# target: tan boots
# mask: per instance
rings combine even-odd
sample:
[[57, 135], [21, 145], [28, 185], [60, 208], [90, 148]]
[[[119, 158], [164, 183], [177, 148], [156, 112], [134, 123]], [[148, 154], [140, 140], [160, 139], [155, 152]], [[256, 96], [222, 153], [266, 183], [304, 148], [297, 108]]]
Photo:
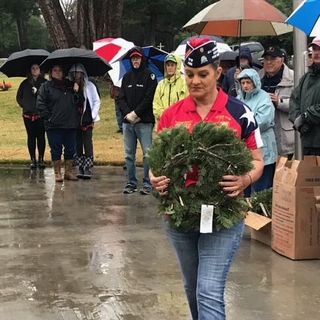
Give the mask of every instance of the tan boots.
[[61, 172], [61, 160], [58, 160], [53, 162], [54, 166], [55, 180], [57, 182], [63, 182], [63, 178]]
[[65, 160], [65, 168], [64, 179], [66, 180], [77, 181], [78, 179], [76, 175], [74, 174], [73, 169], [73, 160]]
[[53, 161], [54, 165], [55, 181], [58, 182], [63, 182], [63, 179], [68, 180], [77, 181], [78, 179], [74, 173], [73, 172], [73, 160], [65, 160], [65, 166], [64, 179], [61, 173], [61, 160]]

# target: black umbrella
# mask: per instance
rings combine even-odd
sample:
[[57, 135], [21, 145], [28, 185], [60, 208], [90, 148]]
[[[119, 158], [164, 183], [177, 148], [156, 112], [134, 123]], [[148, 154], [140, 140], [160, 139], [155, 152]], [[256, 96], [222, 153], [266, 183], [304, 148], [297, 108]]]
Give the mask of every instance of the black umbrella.
[[56, 50], [49, 55], [43, 62], [40, 66], [42, 70], [46, 72], [50, 70], [54, 65], [61, 65], [66, 73], [73, 64], [79, 63], [83, 64], [87, 72], [88, 76], [103, 76], [107, 72], [112, 69], [109, 63], [100, 57], [93, 51], [84, 49], [76, 48], [71, 48], [67, 49], [60, 49]]
[[31, 64], [36, 64], [40, 65], [50, 54], [48, 51], [41, 49], [28, 49], [21, 51], [12, 53], [8, 58], [8, 60], [1, 66], [0, 71], [5, 74], [9, 77], [25, 77], [30, 70]]
[[233, 51], [226, 51], [222, 53], [219, 56], [220, 61], [235, 61], [237, 56], [238, 56], [238, 53], [237, 53]]

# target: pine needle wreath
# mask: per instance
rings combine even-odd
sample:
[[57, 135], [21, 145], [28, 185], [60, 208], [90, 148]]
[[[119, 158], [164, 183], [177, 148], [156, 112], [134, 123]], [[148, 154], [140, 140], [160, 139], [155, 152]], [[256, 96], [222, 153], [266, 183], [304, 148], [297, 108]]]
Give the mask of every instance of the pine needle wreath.
[[[218, 230], [222, 228], [230, 228], [243, 219], [248, 208], [247, 202], [241, 197], [235, 199], [228, 197], [218, 184], [224, 175], [243, 175], [253, 169], [251, 152], [247, 148], [244, 142], [237, 138], [234, 132], [224, 125], [203, 122], [195, 126], [191, 134], [185, 126], [180, 126], [163, 130], [155, 139], [147, 155], [151, 170], [155, 176], [166, 175], [170, 180], [167, 197], [160, 197], [157, 192], [153, 194], [159, 199], [159, 211], [160, 215], [170, 214], [170, 223], [173, 228], [184, 231], [199, 230], [200, 222], [201, 204], [213, 205], [215, 209], [213, 221], [214, 227]], [[198, 167], [198, 179], [195, 184], [185, 187], [186, 175], [194, 166]]]

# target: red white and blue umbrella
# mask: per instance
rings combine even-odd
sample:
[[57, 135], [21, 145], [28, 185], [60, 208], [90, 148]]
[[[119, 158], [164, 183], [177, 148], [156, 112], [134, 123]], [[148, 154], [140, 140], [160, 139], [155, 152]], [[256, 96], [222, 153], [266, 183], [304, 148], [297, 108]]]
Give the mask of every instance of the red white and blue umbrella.
[[106, 38], [95, 41], [93, 44], [93, 49], [99, 56], [103, 58], [109, 62], [112, 68], [108, 73], [114, 85], [119, 87], [121, 86], [121, 82], [123, 75], [127, 72], [127, 68], [122, 64], [119, 61], [130, 49], [134, 47], [134, 43], [126, 40], [122, 38]]
[[286, 21], [289, 24], [299, 29], [309, 36], [313, 37], [314, 36], [320, 36], [320, 0], [304, 0], [289, 17]]

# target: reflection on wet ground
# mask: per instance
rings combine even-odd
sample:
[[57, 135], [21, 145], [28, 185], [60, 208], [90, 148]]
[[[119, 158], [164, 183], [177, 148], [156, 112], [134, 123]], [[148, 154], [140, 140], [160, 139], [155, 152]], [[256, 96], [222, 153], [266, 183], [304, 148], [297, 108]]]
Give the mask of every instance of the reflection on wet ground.
[[[67, 182], [63, 185], [55, 185], [52, 169], [47, 169], [42, 172], [31, 172], [21, 167], [2, 167], [0, 171], [0, 262], [1, 266], [0, 283], [0, 319], [17, 320], [81, 319], [86, 320], [141, 320], [184, 320], [190, 318], [175, 257], [162, 229], [161, 222], [156, 213], [156, 201], [152, 196], [132, 195], [122, 195], [122, 188], [125, 182], [124, 173], [121, 168], [109, 167], [95, 167], [95, 177], [90, 181]], [[232, 268], [226, 295], [229, 320], [266, 320], [319, 319], [320, 285], [320, 261], [293, 262], [274, 253], [267, 247], [244, 238], [240, 251]]]

